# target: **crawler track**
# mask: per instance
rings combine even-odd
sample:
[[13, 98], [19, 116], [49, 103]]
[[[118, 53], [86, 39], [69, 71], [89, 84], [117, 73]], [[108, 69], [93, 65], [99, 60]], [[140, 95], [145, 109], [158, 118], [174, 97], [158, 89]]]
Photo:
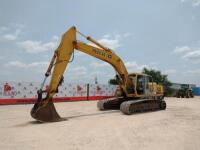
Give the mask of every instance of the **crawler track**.
[[118, 98], [110, 98], [112, 99], [101, 100], [97, 102], [97, 106], [99, 110], [116, 110], [120, 109], [120, 106], [123, 101], [122, 101]]
[[167, 109], [166, 108], [166, 104], [165, 101], [161, 100], [148, 99], [130, 100], [128, 100], [124, 98], [113, 98], [109, 99], [98, 101], [97, 106], [99, 109], [100, 110], [115, 110], [119, 109], [125, 114], [129, 115], [134, 113], [150, 111], [163, 110]]
[[157, 100], [151, 100], [146, 99], [142, 100], [134, 100], [123, 102], [120, 106], [120, 110], [125, 114], [130, 115], [134, 113], [142, 112], [151, 111], [162, 110], [166, 109], [166, 105], [165, 101]]

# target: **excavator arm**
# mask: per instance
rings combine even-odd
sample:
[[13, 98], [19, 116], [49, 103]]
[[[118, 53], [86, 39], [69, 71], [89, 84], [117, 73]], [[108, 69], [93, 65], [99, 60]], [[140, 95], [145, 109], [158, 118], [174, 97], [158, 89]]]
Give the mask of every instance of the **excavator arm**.
[[[64, 71], [65, 71], [67, 66], [70, 61], [70, 59], [73, 54], [75, 49], [80, 51], [97, 58], [108, 63], [113, 66], [117, 73], [119, 85], [125, 96], [129, 97], [133, 96], [134, 90], [132, 84], [132, 83], [128, 77], [128, 73], [126, 68], [122, 60], [113, 51], [106, 47], [105, 47], [92, 38], [91, 37], [87, 37], [81, 33], [77, 31], [75, 27], [71, 27], [68, 31], [63, 34], [61, 41], [58, 47], [55, 51], [49, 66], [46, 73], [45, 74], [45, 78], [38, 93], [38, 99], [33, 108], [31, 111], [31, 116], [37, 120], [46, 122], [53, 121], [57, 121], [62, 120], [56, 111], [56, 110], [53, 104], [52, 99], [54, 95], [58, 90], [58, 87], [61, 82], [63, 78]], [[47, 77], [51, 74], [51, 73], [52, 68], [53, 70], [52, 75], [49, 87], [46, 92], [47, 92], [46, 96], [43, 100], [42, 98], [42, 94], [44, 91], [42, 90]], [[84, 36], [85, 38], [97, 46], [93, 46], [77, 40], [76, 38], [76, 34], [77, 32]]]

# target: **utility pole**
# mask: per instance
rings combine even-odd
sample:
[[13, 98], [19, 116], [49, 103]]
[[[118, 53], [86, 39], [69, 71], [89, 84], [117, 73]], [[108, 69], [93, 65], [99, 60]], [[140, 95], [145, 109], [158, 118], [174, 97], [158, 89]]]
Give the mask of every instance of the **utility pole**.
[[95, 84], [98, 84], [97, 76], [95, 76], [94, 81], [95, 79]]

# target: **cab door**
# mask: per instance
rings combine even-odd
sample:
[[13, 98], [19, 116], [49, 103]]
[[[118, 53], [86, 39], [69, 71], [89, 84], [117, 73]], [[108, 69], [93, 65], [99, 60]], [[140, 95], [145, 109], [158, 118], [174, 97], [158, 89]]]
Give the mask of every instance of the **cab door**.
[[145, 82], [144, 80], [145, 89], [145, 93], [144, 91], [145, 96], [150, 96], [151, 95], [150, 84], [149, 86], [150, 80], [149, 76], [144, 76]]
[[150, 81], [149, 76], [142, 75], [138, 75], [137, 78], [137, 94], [143, 97], [147, 97], [151, 95], [151, 92], [149, 84], [149, 79]]

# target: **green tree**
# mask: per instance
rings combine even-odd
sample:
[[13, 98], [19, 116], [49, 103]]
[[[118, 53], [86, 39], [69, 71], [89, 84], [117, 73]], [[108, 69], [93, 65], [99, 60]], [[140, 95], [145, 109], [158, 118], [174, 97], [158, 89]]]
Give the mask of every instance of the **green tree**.
[[174, 91], [170, 87], [172, 84], [168, 79], [167, 75], [161, 73], [161, 71], [152, 69], [143, 68], [142, 73], [147, 74], [151, 76], [152, 76], [154, 82], [159, 83], [157, 84], [161, 84], [163, 85], [165, 90], [165, 94], [168, 96], [172, 95]]

